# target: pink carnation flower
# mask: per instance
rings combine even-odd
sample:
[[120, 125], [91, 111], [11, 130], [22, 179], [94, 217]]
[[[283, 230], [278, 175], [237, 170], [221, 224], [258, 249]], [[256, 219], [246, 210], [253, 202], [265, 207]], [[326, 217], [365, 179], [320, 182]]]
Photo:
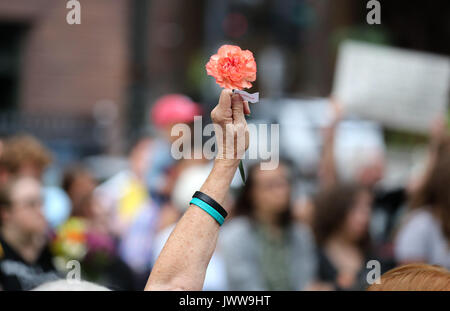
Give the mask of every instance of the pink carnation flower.
[[248, 50], [241, 50], [241, 47], [230, 45], [224, 45], [218, 49], [218, 54], [214, 54], [206, 65], [207, 74], [213, 76], [221, 87], [231, 89], [237, 89], [241, 90], [245, 88], [251, 88], [252, 86], [251, 82], [256, 80], [257, 67], [252, 52]]

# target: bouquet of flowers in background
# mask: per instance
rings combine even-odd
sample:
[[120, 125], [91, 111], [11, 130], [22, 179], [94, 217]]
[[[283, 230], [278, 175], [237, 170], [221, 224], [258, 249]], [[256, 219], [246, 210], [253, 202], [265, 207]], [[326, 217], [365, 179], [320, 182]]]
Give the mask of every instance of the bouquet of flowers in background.
[[56, 231], [55, 236], [51, 244], [52, 251], [56, 258], [55, 264], [60, 271], [66, 271], [66, 263], [71, 260], [76, 260], [80, 262], [82, 267], [83, 278], [93, 281], [97, 280], [100, 276], [103, 267], [107, 266], [115, 255], [115, 243], [111, 236], [99, 231], [90, 229], [89, 223], [86, 219], [79, 217], [72, 217]]

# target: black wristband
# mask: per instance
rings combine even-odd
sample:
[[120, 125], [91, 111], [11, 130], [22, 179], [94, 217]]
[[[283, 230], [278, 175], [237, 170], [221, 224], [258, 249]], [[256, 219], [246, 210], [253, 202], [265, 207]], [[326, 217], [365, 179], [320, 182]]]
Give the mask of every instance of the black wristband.
[[201, 191], [196, 191], [192, 197], [195, 198], [197, 198], [203, 201], [208, 204], [216, 210], [224, 219], [226, 218], [228, 214], [224, 208], [217, 202], [209, 196], [204, 193], [200, 192]]

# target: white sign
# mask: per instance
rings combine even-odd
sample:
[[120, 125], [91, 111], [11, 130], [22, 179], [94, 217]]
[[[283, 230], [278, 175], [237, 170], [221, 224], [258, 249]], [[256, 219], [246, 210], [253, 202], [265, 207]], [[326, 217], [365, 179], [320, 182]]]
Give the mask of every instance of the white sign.
[[340, 46], [334, 82], [333, 96], [342, 103], [346, 112], [351, 113], [380, 122], [386, 127], [415, 132], [428, 132], [431, 124], [438, 116], [442, 116], [447, 110], [450, 82], [450, 60], [446, 57], [431, 54], [351, 41], [347, 41]]

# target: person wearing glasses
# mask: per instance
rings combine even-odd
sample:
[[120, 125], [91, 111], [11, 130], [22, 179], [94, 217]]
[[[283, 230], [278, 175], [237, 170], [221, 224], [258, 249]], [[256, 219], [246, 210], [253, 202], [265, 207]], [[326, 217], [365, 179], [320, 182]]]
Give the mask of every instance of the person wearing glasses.
[[48, 225], [42, 210], [43, 202], [41, 195], [41, 185], [39, 181], [31, 177], [22, 176], [11, 179], [0, 188], [0, 290], [29, 290], [39, 285], [59, 278], [52, 261], [52, 256], [48, 247], [47, 241]]
[[295, 221], [292, 215], [290, 166], [282, 161], [277, 168], [272, 170], [262, 170], [259, 162], [249, 167], [245, 185], [237, 198], [233, 213], [233, 218], [225, 227], [220, 242], [224, 256], [229, 285], [231, 290], [268, 290], [272, 291], [287, 290], [302, 290], [309, 289], [316, 285], [317, 271], [315, 243], [313, 236], [308, 227]]

